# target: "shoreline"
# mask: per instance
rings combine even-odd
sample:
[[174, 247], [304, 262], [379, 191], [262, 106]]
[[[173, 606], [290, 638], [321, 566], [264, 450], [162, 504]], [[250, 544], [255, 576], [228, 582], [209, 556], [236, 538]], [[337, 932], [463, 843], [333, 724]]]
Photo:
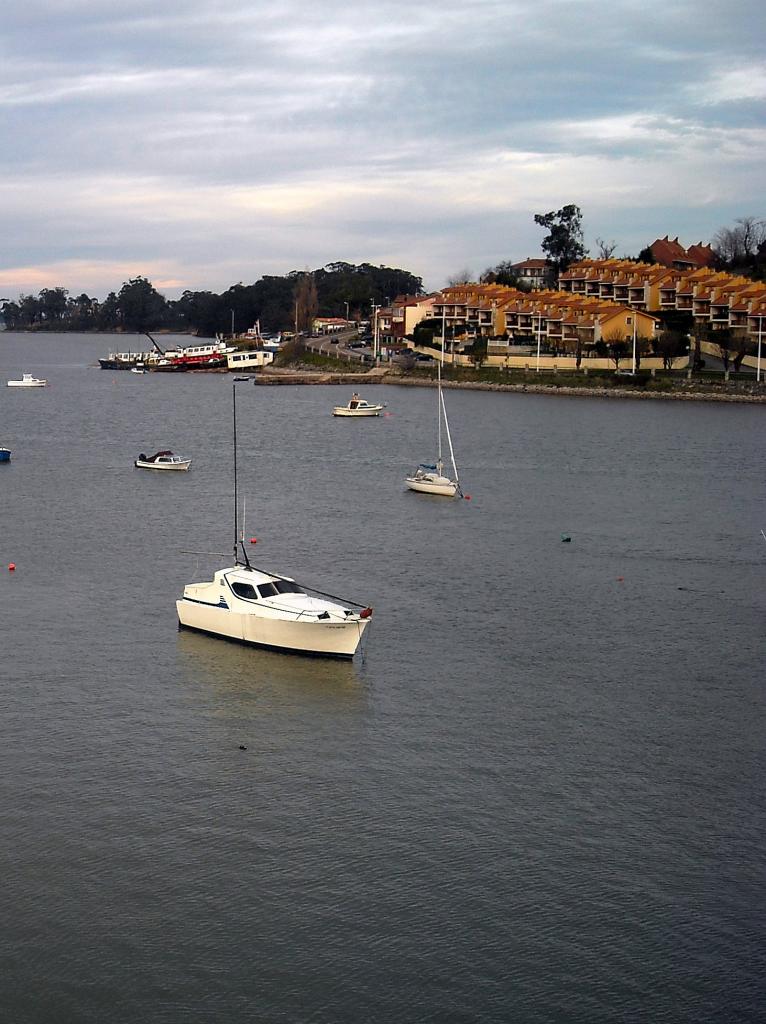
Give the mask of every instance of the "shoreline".
[[[762, 395], [740, 392], [706, 391], [681, 381], [671, 390], [659, 391], [620, 387], [599, 388], [576, 385], [525, 383], [506, 383], [486, 381], [453, 381], [442, 379], [443, 389], [457, 389], [575, 397], [591, 397], [617, 399], [662, 400], [766, 404], [766, 390]], [[391, 384], [396, 386], [433, 388], [437, 386], [436, 380], [408, 377], [383, 368], [362, 373], [343, 373], [297, 369], [268, 369], [256, 373], [255, 384], [263, 386], [277, 386], [281, 384], [322, 385], [334, 384], [363, 385]]]

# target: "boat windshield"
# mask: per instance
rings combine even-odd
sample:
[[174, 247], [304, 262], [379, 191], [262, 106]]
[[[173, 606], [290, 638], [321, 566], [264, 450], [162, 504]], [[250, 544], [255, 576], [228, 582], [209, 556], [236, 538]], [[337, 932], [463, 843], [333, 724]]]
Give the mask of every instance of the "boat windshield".
[[304, 590], [299, 585], [292, 581], [284, 580], [277, 580], [274, 584], [279, 593], [304, 593]]
[[261, 597], [271, 597], [287, 593], [305, 593], [296, 583], [286, 580], [275, 580], [277, 581], [259, 584], [257, 589]]

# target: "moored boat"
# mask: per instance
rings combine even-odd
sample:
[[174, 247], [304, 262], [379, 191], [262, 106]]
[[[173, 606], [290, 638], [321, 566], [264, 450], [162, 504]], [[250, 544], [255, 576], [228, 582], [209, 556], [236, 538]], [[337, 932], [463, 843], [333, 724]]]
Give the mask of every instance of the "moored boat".
[[237, 562], [234, 566], [214, 572], [212, 581], [187, 585], [176, 605], [180, 626], [257, 646], [289, 652], [344, 658], [352, 658], [371, 619], [372, 609], [347, 607], [343, 602], [307, 590], [292, 579]]
[[333, 416], [342, 417], [374, 417], [379, 416], [384, 407], [382, 404], [372, 404], [361, 398], [355, 392], [352, 397], [345, 406], [337, 406], [333, 408]]
[[[443, 316], [442, 327], [442, 343], [441, 356], [437, 363], [437, 458], [434, 464], [421, 463], [415, 472], [405, 478], [406, 487], [413, 491], [427, 494], [452, 497], [458, 493], [463, 496], [460, 485], [442, 388], [441, 374], [444, 352], [445, 321]], [[444, 465], [442, 457], [442, 422], [444, 427], [448, 441], [453, 473], [453, 478], [444, 475]]]
[[101, 368], [115, 370], [129, 370], [133, 368], [147, 357], [147, 353], [117, 352], [115, 353], [110, 353], [108, 357], [100, 357], [98, 361]]
[[4, 447], [0, 447], [0, 462], [6, 462], [10, 461], [11, 455], [11, 450]]
[[142, 452], [134, 463], [136, 468], [156, 469], [157, 470], [185, 471], [189, 469], [192, 460], [175, 455], [170, 450], [164, 450], [158, 452], [151, 456], [147, 456]]
[[39, 379], [28, 373], [23, 373], [21, 380], [7, 380], [7, 387], [25, 387], [32, 388], [45, 387], [48, 383], [46, 379]]
[[351, 659], [356, 651], [372, 616], [373, 609], [300, 585], [293, 578], [250, 565], [243, 538], [239, 538], [237, 489], [236, 380], [232, 385], [234, 473], [234, 565], [217, 571], [210, 581], [185, 585], [181, 598], [176, 603], [179, 626], [247, 644], [292, 653]]

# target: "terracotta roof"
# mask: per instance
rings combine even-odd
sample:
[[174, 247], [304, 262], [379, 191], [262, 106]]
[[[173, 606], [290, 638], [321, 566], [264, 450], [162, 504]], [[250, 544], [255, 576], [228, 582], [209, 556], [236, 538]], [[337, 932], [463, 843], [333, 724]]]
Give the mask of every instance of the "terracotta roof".
[[714, 254], [710, 246], [700, 242], [686, 249], [679, 243], [678, 236], [671, 241], [666, 234], [664, 238], [655, 240], [650, 247], [653, 259], [658, 263], [669, 267], [678, 264], [683, 264], [696, 267], [706, 267], [711, 265], [714, 259]]
[[700, 242], [688, 247], [687, 252], [688, 256], [693, 259], [700, 266], [711, 266], [715, 258], [711, 245]]
[[527, 269], [539, 269], [543, 270], [547, 269], [551, 266], [546, 259], [527, 258], [526, 260], [516, 263], [510, 265], [510, 269], [514, 270]]

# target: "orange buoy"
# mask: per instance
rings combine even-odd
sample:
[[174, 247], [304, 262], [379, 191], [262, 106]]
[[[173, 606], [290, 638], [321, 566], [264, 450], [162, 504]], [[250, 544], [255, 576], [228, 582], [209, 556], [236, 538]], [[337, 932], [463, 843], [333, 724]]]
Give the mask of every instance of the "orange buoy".
[[11, 562], [8, 566], [8, 570], [11, 571], [15, 571], [16, 567], [15, 563]]

